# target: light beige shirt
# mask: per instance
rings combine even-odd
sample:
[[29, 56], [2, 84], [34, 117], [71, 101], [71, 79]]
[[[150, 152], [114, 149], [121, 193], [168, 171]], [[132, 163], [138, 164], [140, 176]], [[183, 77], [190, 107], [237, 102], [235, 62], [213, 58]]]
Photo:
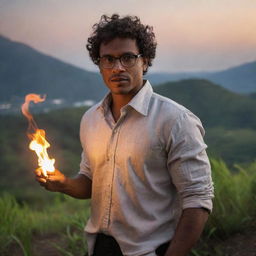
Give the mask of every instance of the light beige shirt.
[[204, 207], [211, 211], [212, 207], [213, 188], [209, 161], [205, 150], [206, 146], [203, 140], [204, 131], [200, 121], [196, 116], [184, 107], [169, 99], [154, 93], [148, 80], [143, 87], [128, 104], [121, 109], [121, 118], [115, 123], [109, 107], [111, 98], [110, 94], [101, 102], [87, 111], [82, 118], [80, 134], [83, 151], [79, 174], [84, 174], [92, 180], [91, 216], [85, 228], [88, 244], [89, 254], [93, 252], [96, 234], [100, 232], [113, 236], [119, 244], [124, 255], [131, 256], [139, 256], [143, 255], [152, 256], [156, 255], [154, 251], [161, 244], [172, 239], [182, 209], [194, 207]]

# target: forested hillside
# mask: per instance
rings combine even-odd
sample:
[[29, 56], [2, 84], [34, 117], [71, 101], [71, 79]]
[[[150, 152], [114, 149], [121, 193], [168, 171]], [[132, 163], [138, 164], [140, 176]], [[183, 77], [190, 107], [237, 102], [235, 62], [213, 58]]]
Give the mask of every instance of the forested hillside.
[[106, 90], [99, 74], [87, 71], [63, 62], [52, 57], [41, 53], [34, 49], [24, 44], [12, 41], [0, 35], [0, 103], [14, 101], [21, 97], [29, 93], [47, 94], [49, 99], [60, 98], [70, 102], [89, 99], [94, 100], [98, 100], [105, 94]]
[[250, 97], [230, 92], [224, 88], [205, 80], [193, 79], [188, 80], [184, 80], [177, 82], [169, 82], [155, 87], [155, 91], [174, 100], [190, 109], [202, 119], [205, 127], [209, 127], [222, 126], [229, 129], [240, 128], [256, 128], [256, 100]]
[[250, 162], [256, 160], [256, 99], [253, 97], [233, 93], [217, 85], [205, 80], [190, 79], [177, 82], [171, 82], [155, 87], [155, 91], [178, 102], [186, 107], [196, 114], [201, 120], [206, 130], [205, 140], [208, 145], [208, 152], [211, 156], [225, 160], [231, 166], [237, 163], [241, 163]]
[[[172, 99], [183, 105], [199, 116], [203, 123], [206, 130], [206, 142], [209, 146], [208, 151], [209, 155], [214, 157], [221, 158], [231, 166], [237, 163], [248, 163], [256, 160], [256, 133], [255, 129], [256, 125], [256, 101], [250, 97], [238, 95], [230, 92], [205, 80], [184, 80], [186, 81], [167, 83], [155, 88], [155, 91]], [[17, 188], [25, 184], [30, 184], [26, 192], [33, 191], [34, 182], [33, 178], [32, 171], [37, 165], [36, 157], [33, 152], [28, 149], [28, 140], [26, 136], [27, 122], [24, 117], [20, 113], [20, 116], [0, 116], [0, 140], [1, 144], [0, 155], [0, 172], [4, 178], [0, 182], [0, 189], [8, 190], [10, 184], [14, 184]], [[81, 149], [79, 139], [79, 126], [81, 117], [86, 108], [73, 108], [53, 111], [47, 114], [36, 114], [35, 117], [39, 127], [46, 130], [47, 137], [51, 145], [50, 151], [50, 156], [56, 158], [56, 167], [69, 174], [76, 174], [79, 168]], [[17, 179], [17, 177], [22, 177], [22, 179]]]
[[166, 73], [168, 72], [163, 73], [159, 72], [160, 73], [149, 73], [147, 76], [155, 85], [170, 81], [177, 81], [185, 79], [206, 79], [227, 89], [234, 92], [244, 94], [248, 94], [256, 92], [256, 61], [252, 62], [239, 65], [235, 67], [227, 68], [229, 69], [213, 72], [196, 72], [174, 73]]
[[[169, 97], [189, 108], [200, 117], [206, 128], [206, 142], [209, 146], [208, 151], [211, 160], [215, 192], [214, 209], [207, 224], [202, 240], [189, 256], [202, 255], [216, 256], [221, 252], [233, 251], [225, 245], [221, 245], [220, 241], [233, 237], [236, 232], [246, 232], [253, 234], [250, 230], [255, 230], [253, 221], [255, 214], [255, 158], [256, 148], [255, 115], [255, 101], [253, 97], [237, 95], [228, 91], [205, 80], [188, 80], [175, 83], [168, 83], [155, 88], [157, 92]], [[21, 115], [0, 115], [0, 170], [1, 174], [0, 187], [0, 213], [3, 218], [3, 224], [0, 231], [2, 235], [0, 239], [0, 254], [5, 256], [12, 255], [83, 255], [85, 251], [85, 241], [83, 235], [83, 228], [90, 213], [89, 202], [65, 197], [59, 194], [47, 192], [35, 182], [33, 171], [37, 166], [37, 159], [34, 153], [28, 149], [29, 140], [26, 135], [27, 125], [27, 120]], [[39, 127], [46, 130], [46, 136], [51, 146], [48, 152], [50, 157], [56, 159], [55, 167], [67, 175], [72, 176], [76, 175], [79, 169], [81, 149], [79, 138], [79, 126], [81, 117], [86, 110], [85, 108], [72, 108], [52, 111], [46, 114], [34, 114], [35, 119]], [[228, 164], [229, 168], [221, 161], [214, 160], [214, 158], [220, 158]], [[248, 248], [252, 248], [252, 243], [248, 243]], [[245, 112], [239, 110], [244, 108]]]

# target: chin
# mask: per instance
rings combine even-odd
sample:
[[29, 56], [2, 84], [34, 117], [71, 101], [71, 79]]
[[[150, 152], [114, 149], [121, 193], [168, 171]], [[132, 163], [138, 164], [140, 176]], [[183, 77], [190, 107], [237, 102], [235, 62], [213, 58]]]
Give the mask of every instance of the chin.
[[114, 84], [111, 86], [109, 88], [112, 93], [119, 94], [127, 94], [129, 93], [131, 89], [130, 90], [130, 86], [129, 84], [117, 83], [115, 84]]
[[114, 90], [116, 89], [112, 90], [111, 89], [111, 93], [115, 94], [116, 95], [127, 95], [131, 92], [128, 90], [124, 90], [126, 89], [117, 88], [119, 89]]

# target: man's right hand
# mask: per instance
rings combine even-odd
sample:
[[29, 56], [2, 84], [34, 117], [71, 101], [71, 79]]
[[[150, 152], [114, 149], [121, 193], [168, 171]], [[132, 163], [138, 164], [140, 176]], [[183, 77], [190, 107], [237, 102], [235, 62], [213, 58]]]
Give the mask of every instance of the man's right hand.
[[42, 170], [43, 169], [39, 168], [35, 170], [36, 179], [41, 186], [50, 191], [57, 192], [61, 192], [64, 190], [67, 179], [65, 175], [58, 170], [56, 168], [54, 172], [47, 172], [47, 176], [44, 175]]
[[44, 175], [42, 169], [38, 168], [40, 169], [35, 170], [36, 179], [39, 184], [49, 191], [58, 192], [64, 193], [70, 196], [81, 199], [87, 199], [91, 197], [92, 181], [86, 176], [82, 174], [78, 174], [77, 176], [73, 178], [69, 178], [67, 177], [57, 169], [53, 172], [47, 172], [47, 177]]

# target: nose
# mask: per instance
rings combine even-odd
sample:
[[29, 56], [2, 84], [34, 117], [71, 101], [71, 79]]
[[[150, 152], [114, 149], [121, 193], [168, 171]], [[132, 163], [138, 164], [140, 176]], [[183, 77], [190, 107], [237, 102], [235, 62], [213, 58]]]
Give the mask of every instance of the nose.
[[113, 71], [120, 71], [118, 72], [123, 71], [125, 70], [125, 69], [121, 63], [120, 59], [116, 59], [114, 64]]

